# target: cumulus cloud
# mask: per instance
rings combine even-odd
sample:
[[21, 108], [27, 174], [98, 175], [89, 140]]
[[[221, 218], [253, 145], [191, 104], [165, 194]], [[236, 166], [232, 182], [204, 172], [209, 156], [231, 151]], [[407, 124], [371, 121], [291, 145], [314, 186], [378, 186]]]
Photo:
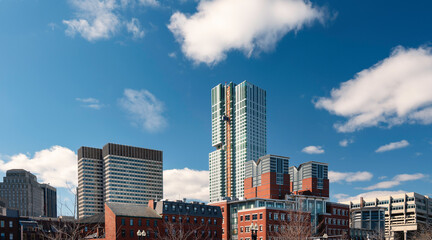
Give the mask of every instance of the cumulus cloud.
[[416, 124], [414, 123], [427, 124], [432, 124], [432, 51], [430, 47], [409, 48], [397, 47], [389, 57], [379, 62], [370, 68], [357, 73], [354, 78], [346, 82], [342, 83], [340, 87], [331, 91], [331, 97], [327, 98], [319, 98], [315, 103], [315, 107], [325, 109], [333, 114], [347, 118], [347, 121], [343, 123], [337, 123], [334, 125], [338, 132], [353, 132], [367, 127], [380, 126], [385, 126], [390, 127], [405, 123]]
[[326, 151], [320, 146], [308, 146], [304, 148], [303, 147], [302, 152], [309, 154], [322, 154]]
[[61, 187], [75, 189], [78, 183], [77, 175], [77, 157], [74, 151], [61, 146], [53, 146], [53, 147], [36, 152], [33, 156], [21, 153], [0, 160], [0, 170], [5, 172], [10, 169], [24, 169], [36, 175], [39, 182], [49, 183], [51, 185], [55, 187]]
[[132, 34], [135, 39], [144, 37], [144, 33], [138, 20], [139, 19], [134, 18], [130, 21], [125, 21], [124, 13], [129, 9], [138, 6], [159, 6], [159, 2], [155, 0], [69, 0], [75, 9], [76, 18], [68, 20], [63, 20], [63, 22], [67, 27], [66, 34], [72, 37], [79, 33], [85, 40], [94, 41], [104, 39], [108, 39], [112, 37], [125, 27], [128, 32]]
[[277, 42], [285, 35], [289, 32], [301, 30], [306, 25], [310, 24], [316, 20], [323, 20], [324, 14], [322, 10], [314, 6], [307, 0], [201, 0], [197, 8], [197, 12], [191, 15], [186, 15], [178, 11], [172, 15], [168, 27], [175, 37], [177, 41], [181, 44], [181, 48], [186, 57], [192, 60], [196, 63], [205, 63], [209, 65], [213, 65], [225, 59], [228, 51], [235, 50], [243, 51], [248, 57], [255, 51], [268, 51], [274, 48]]
[[427, 177], [428, 176], [420, 173], [415, 173], [417, 174], [403, 174], [397, 175], [391, 180], [387, 181], [383, 181], [368, 187], [362, 189], [367, 190], [386, 189], [394, 187], [399, 185], [407, 181], [411, 181], [423, 179]]
[[363, 197], [365, 199], [380, 197], [386, 196], [399, 194], [406, 193], [406, 191], [400, 190], [396, 191], [374, 191], [362, 193], [355, 196], [350, 196], [346, 194], [336, 194], [332, 195], [337, 199], [337, 202], [344, 202], [355, 201], [360, 199], [360, 197]]
[[163, 115], [164, 111], [164, 104], [159, 100], [150, 92], [144, 89], [139, 91], [131, 89], [124, 89], [124, 97], [120, 100], [120, 104], [130, 115], [135, 122], [142, 126], [144, 130], [151, 131], [157, 131], [162, 129], [167, 126], [167, 121]]
[[373, 174], [369, 172], [365, 171], [351, 172], [341, 172], [329, 171], [329, 178], [330, 182], [344, 182], [342, 181], [348, 182], [367, 181], [371, 180], [373, 176]]
[[132, 18], [131, 21], [126, 23], [127, 29], [128, 32], [132, 34], [134, 39], [138, 39], [143, 38], [145, 33], [144, 32], [141, 27], [141, 25], [138, 19], [134, 18]]
[[354, 140], [352, 139], [343, 139], [345, 140], [341, 140], [339, 143], [340, 146], [345, 147], [346, 147], [350, 144], [354, 142]]
[[406, 147], [409, 146], [409, 142], [405, 140], [402, 140], [398, 142], [393, 142], [379, 147], [375, 152], [379, 153], [380, 152], [384, 152], [393, 150]]
[[78, 18], [70, 20], [63, 20], [63, 23], [67, 25], [66, 35], [74, 36], [78, 33], [84, 38], [89, 41], [93, 41], [101, 39], [107, 39], [116, 33], [120, 24], [120, 20], [118, 15], [113, 12], [117, 7], [116, 0], [71, 0], [71, 2], [77, 10], [76, 14]]
[[163, 174], [164, 181], [164, 198], [172, 200], [182, 199], [184, 198], [198, 200], [206, 202], [210, 201], [209, 200], [209, 171], [202, 171], [185, 168], [183, 169], [177, 169], [165, 170]]
[[103, 107], [103, 103], [102, 105], [99, 100], [94, 98], [76, 98], [76, 100], [84, 104], [82, 105], [85, 107], [86, 107], [98, 110]]

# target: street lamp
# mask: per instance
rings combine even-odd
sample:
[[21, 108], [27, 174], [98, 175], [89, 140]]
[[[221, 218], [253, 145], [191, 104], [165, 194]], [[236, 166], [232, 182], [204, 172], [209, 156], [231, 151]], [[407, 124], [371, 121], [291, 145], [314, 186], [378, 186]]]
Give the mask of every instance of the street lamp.
[[328, 235], [325, 233], [324, 232], [323, 239], [328, 239]]
[[250, 228], [252, 236], [251, 239], [253, 240], [257, 240], [257, 236], [258, 226], [257, 224], [253, 225], [255, 224], [251, 223]]

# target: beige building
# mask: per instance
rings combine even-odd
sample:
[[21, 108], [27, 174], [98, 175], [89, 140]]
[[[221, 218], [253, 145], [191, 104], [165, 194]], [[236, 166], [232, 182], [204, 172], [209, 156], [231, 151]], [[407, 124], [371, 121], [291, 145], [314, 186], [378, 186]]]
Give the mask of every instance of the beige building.
[[392, 195], [367, 198], [360, 198], [357, 200], [344, 203], [349, 205], [351, 211], [362, 208], [364, 209], [370, 207], [372, 208], [377, 207], [385, 207], [385, 231], [386, 239], [391, 240], [405, 239], [403, 240], [411, 239], [410, 237], [419, 228], [421, 224], [425, 224], [427, 223], [432, 224], [432, 200], [427, 196], [413, 192], [408, 193], [404, 193]]

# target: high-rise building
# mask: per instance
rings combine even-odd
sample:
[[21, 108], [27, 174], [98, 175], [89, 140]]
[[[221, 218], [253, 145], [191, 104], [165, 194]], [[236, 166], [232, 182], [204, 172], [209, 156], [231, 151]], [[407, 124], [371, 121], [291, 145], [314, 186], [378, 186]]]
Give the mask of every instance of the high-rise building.
[[103, 192], [103, 168], [102, 149], [93, 148], [87, 147], [82, 147], [78, 149], [78, 181], [77, 196], [78, 210], [79, 218], [90, 216], [104, 211]]
[[104, 211], [104, 202], [139, 204], [146, 205], [149, 200], [158, 200], [163, 198], [163, 170], [162, 151], [109, 143], [105, 145], [102, 149], [82, 147], [78, 150], [78, 172], [79, 176], [78, 197], [78, 206], [79, 218], [91, 216]]
[[0, 196], [7, 203], [7, 207], [19, 210], [20, 216], [41, 216], [44, 214], [43, 209], [43, 191], [40, 185], [37, 181], [36, 176], [29, 172], [23, 169], [13, 169], [7, 171], [6, 175], [3, 179], [3, 183], [0, 183]]
[[43, 192], [43, 216], [56, 218], [57, 216], [57, 199], [56, 188], [53, 187], [47, 184], [40, 184], [41, 187]]
[[245, 162], [257, 159], [267, 153], [266, 130], [266, 92], [262, 89], [245, 81], [237, 85], [233, 83], [231, 83], [225, 85], [219, 84], [211, 90], [211, 94], [212, 146], [217, 149], [209, 154], [210, 186], [210, 201], [216, 201], [224, 197], [230, 197], [239, 198], [244, 196]]
[[289, 157], [284, 157], [272, 155], [267, 155], [260, 158], [256, 161], [249, 161], [245, 163], [244, 197], [248, 199], [253, 198], [284, 199], [286, 195], [290, 193], [289, 182], [290, 182], [289, 171]]
[[316, 196], [329, 197], [329, 189], [328, 168], [328, 164], [312, 161], [301, 164], [297, 167], [293, 166], [289, 168], [290, 180], [290, 190], [292, 194], [305, 195], [312, 195]]

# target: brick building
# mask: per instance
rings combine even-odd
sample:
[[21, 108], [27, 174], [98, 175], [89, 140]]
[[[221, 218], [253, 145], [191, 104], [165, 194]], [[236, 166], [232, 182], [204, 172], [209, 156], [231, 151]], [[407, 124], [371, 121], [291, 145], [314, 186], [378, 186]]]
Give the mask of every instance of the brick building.
[[290, 190], [291, 194], [302, 195], [320, 196], [325, 197], [329, 197], [329, 189], [328, 168], [328, 164], [312, 161], [298, 165], [300, 166], [298, 167], [293, 166], [289, 168], [290, 182]]
[[222, 238], [222, 215], [221, 208], [213, 206], [205, 205], [204, 203], [194, 202], [187, 202], [184, 200], [171, 201], [163, 200], [156, 202], [149, 200], [149, 207], [153, 207], [158, 214], [163, 217], [164, 229], [160, 231], [164, 236], [177, 235], [182, 234], [183, 239], [194, 239], [198, 238], [207, 239], [212, 239], [217, 240]]
[[320, 215], [319, 218], [320, 223], [319, 230], [322, 234], [326, 233], [330, 237], [333, 239], [346, 239], [347, 236], [349, 236], [349, 231], [350, 227], [349, 224], [350, 214], [349, 205], [331, 202], [327, 202], [326, 207], [326, 213]]
[[143, 235], [145, 235], [145, 239], [159, 239], [159, 230], [162, 223], [162, 217], [153, 209], [143, 205], [116, 203], [105, 203], [105, 210], [104, 217], [105, 225], [103, 231], [99, 231], [99, 234], [95, 234], [93, 239], [104, 239], [108, 240], [117, 239], [122, 239], [127, 240], [138, 239]]
[[272, 155], [266, 155], [255, 161], [249, 161], [245, 163], [244, 197], [247, 199], [252, 198], [284, 199], [285, 195], [290, 194], [289, 181], [290, 183], [289, 168], [289, 157], [284, 157]]

